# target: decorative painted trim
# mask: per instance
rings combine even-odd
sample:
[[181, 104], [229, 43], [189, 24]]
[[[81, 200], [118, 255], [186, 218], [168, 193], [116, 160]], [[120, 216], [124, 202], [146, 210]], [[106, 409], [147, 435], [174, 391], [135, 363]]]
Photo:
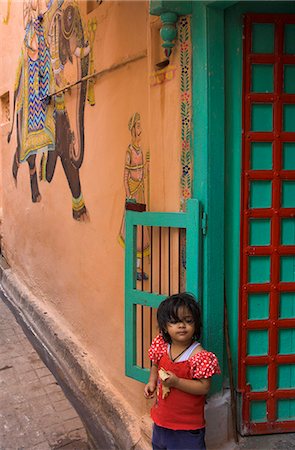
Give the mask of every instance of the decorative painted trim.
[[192, 197], [192, 184], [193, 162], [191, 143], [191, 133], [192, 113], [191, 100], [192, 96], [191, 83], [191, 68], [192, 64], [191, 51], [191, 38], [190, 19], [187, 15], [180, 19], [178, 26], [178, 32], [180, 48], [180, 84], [181, 106], [181, 173], [180, 184], [181, 188], [180, 209], [183, 212], [186, 208], [186, 200]]

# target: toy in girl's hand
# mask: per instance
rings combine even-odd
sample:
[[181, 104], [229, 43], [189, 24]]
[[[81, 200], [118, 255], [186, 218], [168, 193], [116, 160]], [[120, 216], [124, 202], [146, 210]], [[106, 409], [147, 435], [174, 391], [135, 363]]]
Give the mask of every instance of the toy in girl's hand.
[[[163, 381], [167, 380], [169, 378], [169, 374], [164, 370], [166, 369], [161, 368], [158, 373], [159, 373], [159, 378]], [[162, 384], [162, 399], [165, 399], [168, 395], [170, 391], [170, 388]]]

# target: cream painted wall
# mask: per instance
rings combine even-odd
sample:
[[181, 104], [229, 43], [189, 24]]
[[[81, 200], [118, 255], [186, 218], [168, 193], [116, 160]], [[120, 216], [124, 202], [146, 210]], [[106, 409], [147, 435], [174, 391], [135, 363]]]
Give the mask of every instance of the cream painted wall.
[[[158, 19], [148, 17], [148, 2], [138, 1], [105, 1], [87, 17], [85, 1], [80, 4], [85, 20], [96, 17], [97, 23], [94, 52], [96, 71], [104, 70], [130, 57], [146, 52], [146, 57], [106, 73], [97, 79], [95, 86], [95, 107], [85, 103], [85, 156], [80, 172], [82, 190], [89, 214], [89, 221], [85, 223], [73, 220], [71, 210], [71, 194], [59, 158], [52, 183], [39, 182], [39, 187], [42, 198], [41, 202], [33, 204], [31, 200], [28, 164], [21, 164], [18, 175], [18, 183], [16, 188], [11, 172], [12, 160], [16, 144], [15, 129], [10, 145], [5, 141], [9, 126], [1, 128], [1, 141], [3, 205], [3, 237], [4, 253], [13, 270], [37, 297], [65, 320], [73, 334], [80, 340], [95, 364], [100, 368], [140, 415], [148, 411], [151, 405], [143, 397], [143, 385], [124, 376], [124, 251], [117, 241], [125, 200], [123, 177], [125, 154], [130, 138], [128, 123], [130, 116], [137, 111], [141, 114], [143, 133], [142, 146], [144, 153], [149, 149], [151, 156], [151, 210], [179, 211], [180, 195], [180, 165], [179, 56], [178, 46], [173, 53], [171, 63], [176, 66], [176, 72], [173, 80], [154, 86], [150, 86], [150, 76], [154, 69], [153, 44], [149, 25]], [[22, 23], [22, 3], [12, 0], [9, 24], [4, 26], [2, 19], [6, 13], [7, 4], [0, 1], [0, 30], [1, 52], [0, 93], [10, 90], [11, 100], [18, 58], [24, 34]], [[66, 94], [66, 101], [72, 122], [76, 92], [74, 87], [70, 94]]]

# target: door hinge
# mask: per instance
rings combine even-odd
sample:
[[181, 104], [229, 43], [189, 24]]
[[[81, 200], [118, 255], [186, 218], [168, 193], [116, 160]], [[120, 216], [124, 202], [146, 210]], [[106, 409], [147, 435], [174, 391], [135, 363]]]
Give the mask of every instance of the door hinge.
[[207, 234], [207, 213], [203, 212], [202, 211], [201, 226], [202, 230], [202, 234], [205, 235]]

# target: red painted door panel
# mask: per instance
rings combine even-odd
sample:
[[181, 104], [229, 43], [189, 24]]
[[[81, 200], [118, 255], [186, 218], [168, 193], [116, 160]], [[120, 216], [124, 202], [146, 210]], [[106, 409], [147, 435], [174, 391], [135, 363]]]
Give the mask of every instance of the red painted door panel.
[[295, 15], [272, 15], [250, 14], [245, 16], [244, 30], [243, 77], [243, 138], [241, 236], [241, 263], [239, 361], [239, 388], [242, 394], [242, 415], [243, 431], [247, 434], [259, 434], [295, 430]]

